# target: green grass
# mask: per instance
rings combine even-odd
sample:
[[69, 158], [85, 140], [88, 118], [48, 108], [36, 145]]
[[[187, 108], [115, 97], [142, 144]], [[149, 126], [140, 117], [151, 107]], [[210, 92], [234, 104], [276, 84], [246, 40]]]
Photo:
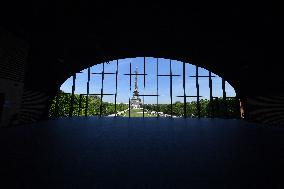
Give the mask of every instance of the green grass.
[[[131, 109], [130, 112], [130, 117], [143, 117], [143, 110], [141, 109]], [[157, 117], [154, 115], [149, 114], [145, 112], [144, 112], [144, 117]], [[126, 113], [121, 116], [125, 117], [128, 117], [129, 115], [129, 111], [126, 112]]]

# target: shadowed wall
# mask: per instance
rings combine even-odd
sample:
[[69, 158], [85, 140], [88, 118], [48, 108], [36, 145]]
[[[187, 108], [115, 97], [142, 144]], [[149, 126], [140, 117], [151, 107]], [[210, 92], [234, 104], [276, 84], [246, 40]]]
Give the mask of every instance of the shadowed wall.
[[[282, 72], [279, 62], [281, 58], [281, 49], [276, 47], [283, 39], [279, 23], [280, 19], [278, 10], [274, 7], [257, 5], [260, 7], [239, 6], [230, 7], [226, 9], [217, 7], [189, 7], [182, 4], [162, 4], [154, 3], [146, 5], [117, 5], [98, 2], [92, 5], [82, 1], [78, 4], [64, 4], [59, 1], [55, 4], [45, 0], [41, 4], [33, 3], [25, 3], [17, 10], [13, 5], [2, 8], [0, 17], [5, 18], [1, 25], [7, 32], [1, 36], [10, 35], [24, 41], [28, 46], [27, 50], [28, 55], [23, 64], [25, 69], [21, 118], [23, 122], [35, 121], [46, 117], [50, 103], [62, 83], [74, 73], [86, 67], [106, 61], [123, 58], [142, 56], [155, 57], [161, 57], [193, 63], [212, 71], [227, 80], [235, 89], [237, 94], [244, 102], [246, 109], [246, 118], [279, 125], [283, 124], [283, 94], [284, 82], [281, 76]], [[0, 43], [1, 49], [7, 49], [10, 43]], [[1, 61], [1, 72], [6, 66], [7, 62]], [[12, 71], [7, 69], [1, 77]], [[19, 48], [20, 44], [14, 44], [15, 48]], [[266, 116], [260, 117], [263, 111]]]

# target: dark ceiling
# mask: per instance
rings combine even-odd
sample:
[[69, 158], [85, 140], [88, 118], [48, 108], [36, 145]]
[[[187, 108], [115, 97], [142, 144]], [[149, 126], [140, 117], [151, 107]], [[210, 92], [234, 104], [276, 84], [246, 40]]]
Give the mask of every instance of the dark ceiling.
[[281, 50], [283, 45], [282, 14], [277, 6], [259, 5], [250, 6], [246, 5], [222, 6], [212, 5], [196, 7], [190, 4], [167, 3], [133, 4], [108, 4], [101, 1], [94, 3], [89, 3], [85, 1], [64, 4], [59, 1], [54, 2], [50, 1], [36, 1], [32, 3], [12, 4], [1, 7], [1, 26], [18, 37], [26, 40], [30, 47], [25, 85], [29, 88], [43, 91], [52, 94], [71, 74], [91, 65], [114, 59], [141, 56], [168, 58], [189, 62], [205, 67], [229, 81], [241, 95], [253, 95], [279, 93], [284, 86]]

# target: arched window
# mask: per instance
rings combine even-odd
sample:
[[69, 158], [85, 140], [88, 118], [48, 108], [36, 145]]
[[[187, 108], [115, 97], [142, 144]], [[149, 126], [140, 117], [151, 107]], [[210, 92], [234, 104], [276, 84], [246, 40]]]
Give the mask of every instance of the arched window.
[[50, 117], [79, 116], [112, 116], [135, 117], [159, 117], [186, 118], [215, 117], [240, 118], [240, 113], [239, 102], [232, 86], [222, 78], [210, 71], [192, 64], [179, 61], [161, 58], [145, 57], [139, 57], [135, 58], [128, 58], [101, 63], [85, 69], [67, 79], [62, 85], [58, 94], [51, 105], [50, 112]]

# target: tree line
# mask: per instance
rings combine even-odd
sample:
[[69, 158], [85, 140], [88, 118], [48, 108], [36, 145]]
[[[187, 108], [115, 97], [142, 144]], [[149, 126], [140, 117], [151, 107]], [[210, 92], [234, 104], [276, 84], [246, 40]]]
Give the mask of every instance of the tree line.
[[[239, 103], [237, 99], [233, 98], [228, 98], [224, 101], [223, 98], [217, 98], [212, 100], [212, 102], [206, 99], [202, 99], [199, 101], [200, 113], [200, 117], [216, 117], [239, 118], [240, 116], [240, 112]], [[171, 108], [171, 104], [158, 104], [158, 106], [155, 104], [150, 104], [144, 105], [144, 108], [150, 111], [153, 111], [162, 112], [165, 114], [171, 114], [171, 113], [176, 116], [180, 117], [184, 116], [184, 103], [178, 101], [172, 104], [172, 111]], [[186, 105], [186, 117], [190, 117], [194, 118], [199, 116], [198, 109], [198, 104], [195, 100], [191, 102], [187, 102]]]
[[[87, 116], [96, 116], [100, 115], [104, 116], [116, 113], [115, 112], [115, 106], [113, 103], [103, 102], [101, 104], [101, 98], [98, 96], [92, 95], [88, 95], [88, 109], [86, 104], [87, 98], [87, 96], [84, 95], [74, 94], [73, 112], [72, 113], [73, 116], [85, 116], [85, 112]], [[71, 106], [71, 100], [72, 96], [71, 94], [67, 94], [60, 91], [60, 92], [57, 96], [52, 102], [49, 113], [50, 118], [51, 117], [65, 117], [69, 116], [69, 114]], [[117, 111], [122, 111], [128, 108], [128, 105], [122, 103], [118, 103], [116, 106]]]
[[[237, 99], [233, 98], [227, 98], [225, 101], [221, 98], [216, 98], [211, 102], [206, 99], [202, 99], [199, 101], [200, 113], [200, 117], [218, 117], [239, 118], [240, 114], [239, 103]], [[72, 113], [73, 116], [85, 116], [85, 111], [87, 116], [96, 116], [100, 115], [105, 116], [115, 113], [115, 103], [101, 102], [101, 97], [92, 95], [88, 96], [88, 108], [86, 108], [86, 103], [87, 97], [84, 95], [74, 94], [73, 112]], [[71, 94], [66, 94], [61, 91], [58, 95], [53, 101], [50, 108], [49, 115], [51, 117], [65, 117], [69, 116], [71, 105]], [[149, 112], [153, 111], [162, 112], [165, 114], [171, 114], [171, 104], [159, 104], [158, 106], [155, 104], [146, 104], [142, 106]], [[196, 101], [186, 102], [186, 117], [198, 117], [198, 107]], [[176, 116], [180, 117], [184, 116], [184, 104], [178, 101], [172, 104], [172, 114]], [[128, 109], [128, 104], [118, 103], [116, 107], [117, 112], [122, 111]]]

